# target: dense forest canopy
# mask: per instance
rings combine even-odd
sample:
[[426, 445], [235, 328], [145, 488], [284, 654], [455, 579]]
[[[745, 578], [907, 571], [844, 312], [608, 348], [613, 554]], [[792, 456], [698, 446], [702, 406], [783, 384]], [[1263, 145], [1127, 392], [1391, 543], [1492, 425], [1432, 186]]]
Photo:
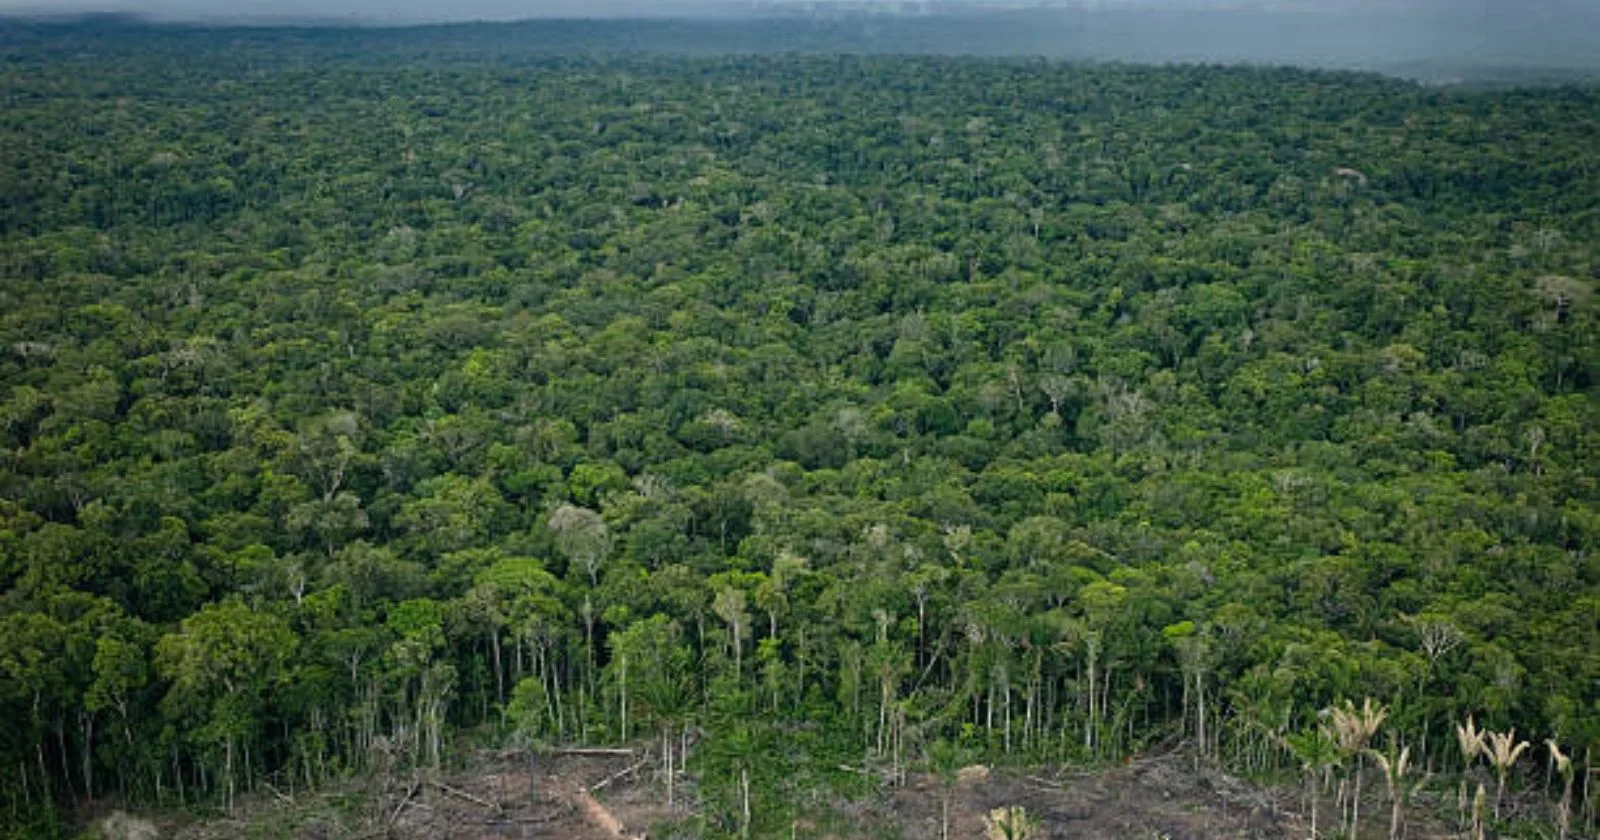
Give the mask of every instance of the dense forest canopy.
[[[1430, 89], [1374, 76], [1273, 69], [1108, 66], [922, 57], [588, 57], [427, 46], [399, 33], [388, 50], [352, 51], [336, 36], [171, 33], [8, 41], [0, 75], [0, 823], [27, 837], [54, 823], [51, 808], [111, 796], [135, 803], [224, 807], [266, 777], [314, 782], [385, 760], [436, 766], [466, 734], [541, 743], [609, 743], [697, 728], [708, 742], [693, 758], [712, 833], [787, 831], [803, 785], [841, 763], [916, 764], [950, 754], [1020, 762], [1109, 760], [1179, 739], [1233, 768], [1293, 771], [1325, 708], [1370, 697], [1389, 707], [1383, 738], [1444, 773], [1461, 768], [1454, 730], [1464, 721], [1553, 741], [1582, 763], [1600, 740], [1600, 374], [1594, 293], [1600, 232], [1600, 93], [1588, 88], [1472, 92]], [[741, 823], [751, 773], [769, 796]]]

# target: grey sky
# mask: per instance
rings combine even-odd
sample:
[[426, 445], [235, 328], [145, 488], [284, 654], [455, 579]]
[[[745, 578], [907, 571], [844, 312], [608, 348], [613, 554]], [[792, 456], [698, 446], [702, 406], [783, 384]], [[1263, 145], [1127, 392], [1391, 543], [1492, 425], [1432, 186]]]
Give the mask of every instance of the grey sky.
[[[1247, 61], [1378, 68], [1411, 62], [1600, 68], [1600, 0], [842, 0], [842, 5], [888, 10], [913, 5], [996, 9], [1046, 5], [1062, 8], [1059, 27], [1032, 28], [1000, 51], [1145, 61]], [[323, 22], [394, 24], [563, 17], [674, 16], [748, 13], [759, 9], [826, 7], [840, 0], [0, 0], [0, 15], [11, 13], [68, 15], [86, 12], [129, 12], [160, 20], [238, 23]]]
[[[377, 22], [518, 19], [555, 16], [568, 17], [635, 15], [673, 15], [685, 9], [732, 9], [782, 5], [824, 5], [827, 0], [705, 0], [0, 0], [0, 13], [65, 14], [112, 11], [129, 12], [162, 19], [225, 18], [342, 18]], [[963, 0], [920, 0], [924, 6], [954, 5], [1012, 7], [1019, 5], [1058, 5], [1093, 9], [1157, 8], [1190, 10], [1212, 8], [1313, 12], [1323, 14], [1383, 14], [1425, 11], [1468, 18], [1498, 9], [1561, 15], [1600, 4], [1600, 0]], [[914, 3], [918, 0], [843, 0], [847, 5], [889, 7]]]

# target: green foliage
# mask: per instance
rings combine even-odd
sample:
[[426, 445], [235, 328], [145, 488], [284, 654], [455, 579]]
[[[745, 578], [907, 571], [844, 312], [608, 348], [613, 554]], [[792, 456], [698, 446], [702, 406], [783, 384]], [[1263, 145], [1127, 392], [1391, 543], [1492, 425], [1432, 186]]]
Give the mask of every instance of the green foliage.
[[123, 32], [82, 50], [68, 30], [8, 46], [0, 86], [0, 608], [0, 810], [21, 815], [114, 791], [137, 803], [219, 801], [273, 773], [300, 777], [440, 762], [451, 733], [490, 722], [542, 743], [705, 735], [690, 761], [716, 831], [781, 832], [811, 788], [857, 791], [923, 763], [947, 776], [959, 762], [1111, 760], [1179, 730], [1256, 773], [1331, 763], [1315, 712], [1350, 696], [1382, 699], [1391, 731], [1428, 767], [1458, 721], [1597, 745], [1600, 370], [1593, 285], [1600, 234], [1597, 93], [1586, 88], [1475, 93], [1292, 69], [1103, 67], [911, 57], [586, 58], [420, 43], [418, 33], [253, 35], [237, 50], [200, 33]]

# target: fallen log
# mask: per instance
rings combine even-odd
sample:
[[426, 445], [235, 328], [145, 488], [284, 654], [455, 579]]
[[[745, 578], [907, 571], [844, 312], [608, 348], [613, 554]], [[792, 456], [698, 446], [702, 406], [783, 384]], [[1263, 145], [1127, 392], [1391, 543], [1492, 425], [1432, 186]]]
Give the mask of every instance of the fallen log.
[[590, 793], [596, 793], [620, 779], [632, 774], [646, 765], [653, 758], [647, 755], [645, 758], [625, 769], [619, 772], [607, 777], [589, 788]]
[[631, 836], [626, 834], [623, 824], [591, 794], [588, 789], [579, 787], [576, 794], [577, 801], [587, 820], [608, 836], [622, 840], [641, 840], [641, 836]]
[[464, 800], [498, 812], [503, 810], [500, 805], [481, 798], [469, 793], [452, 787], [436, 780], [433, 784], [442, 791], [448, 794]]
[[406, 805], [417, 792], [420, 788], [420, 782], [413, 781], [405, 794], [390, 815], [386, 822], [386, 825], [392, 825]]
[[635, 751], [629, 748], [563, 748], [548, 751], [552, 755], [577, 756], [632, 756]]

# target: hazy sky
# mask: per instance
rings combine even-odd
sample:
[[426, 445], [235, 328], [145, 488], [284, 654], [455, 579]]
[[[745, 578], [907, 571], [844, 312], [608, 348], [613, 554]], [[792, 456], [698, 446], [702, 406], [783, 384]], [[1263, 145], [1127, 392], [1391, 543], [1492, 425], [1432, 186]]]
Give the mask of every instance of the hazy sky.
[[[758, 6], [818, 0], [0, 0], [0, 13], [68, 13], [120, 11], [167, 19], [276, 17], [301, 18], [341, 18], [379, 22], [511, 19], [550, 16], [670, 15], [684, 10]], [[1525, 10], [1535, 6], [1600, 5], [1600, 0], [966, 0], [965, 5], [989, 4], [1003, 6], [1041, 2], [1103, 8], [1156, 7], [1192, 9], [1210, 7], [1285, 9], [1325, 12], [1390, 12], [1423, 8], [1446, 9], [1470, 16], [1492, 5], [1512, 5]], [[870, 4], [891, 5], [902, 0], [844, 0], [854, 5]], [[921, 0], [928, 6], [951, 0]]]
[[[1246, 61], [1368, 67], [1418, 61], [1600, 68], [1600, 0], [921, 0], [922, 4], [1005, 7], [1046, 4], [1079, 10], [1062, 12], [1060, 31], [1027, 31], [1031, 43], [1012, 46], [1011, 51], [1147, 61]], [[0, 15], [15, 13], [70, 15], [83, 12], [126, 11], [161, 20], [262, 23], [303, 22], [385, 24], [562, 17], [671, 16], [733, 13], [777, 5], [827, 5], [831, 0], [0, 0]], [[907, 0], [842, 0], [849, 5], [894, 6]], [[1128, 9], [1155, 9], [1161, 11], [1127, 15]], [[1072, 38], [1072, 48], [1054, 49]]]

